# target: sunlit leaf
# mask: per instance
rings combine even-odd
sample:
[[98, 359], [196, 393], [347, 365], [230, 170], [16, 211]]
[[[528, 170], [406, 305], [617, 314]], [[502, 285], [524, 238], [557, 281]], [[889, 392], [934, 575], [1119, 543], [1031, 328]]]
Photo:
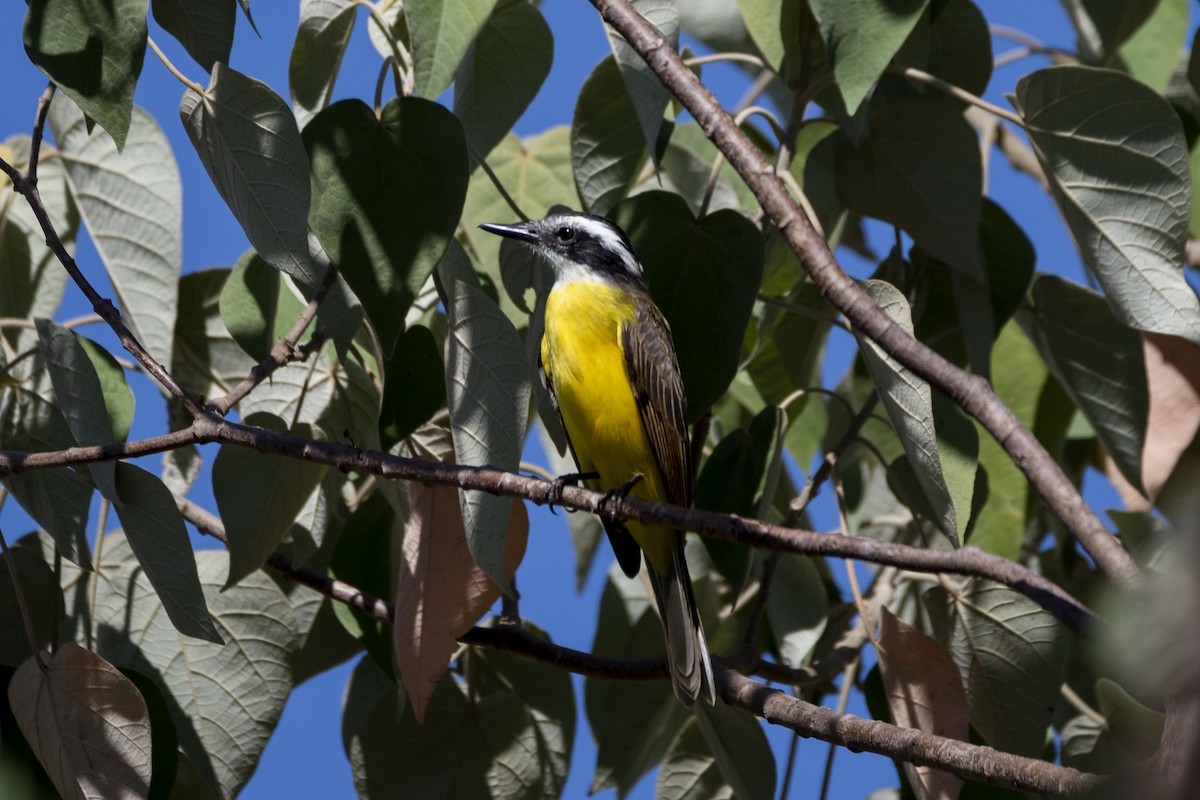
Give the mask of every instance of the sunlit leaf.
[[[659, 138], [664, 122], [663, 117], [671, 98], [670, 93], [639, 53], [614, 30], [608, 27], [607, 32], [610, 46], [642, 129], [646, 147], [658, 162]], [[631, 4], [638, 13], [657, 30], [671, 50], [678, 50], [679, 26], [679, 12], [675, 0], [634, 0]]]
[[496, 4], [496, 0], [407, 0], [403, 4], [405, 17], [410, 35], [415, 83], [418, 94], [431, 100], [436, 98], [447, 89], [468, 49]]

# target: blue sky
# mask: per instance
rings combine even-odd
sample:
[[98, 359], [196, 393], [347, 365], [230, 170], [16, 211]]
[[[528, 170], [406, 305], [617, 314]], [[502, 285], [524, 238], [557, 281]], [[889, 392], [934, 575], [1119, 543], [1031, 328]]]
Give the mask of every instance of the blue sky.
[[[320, 797], [332, 800], [354, 796], [340, 735], [341, 694], [351, 667], [346, 664], [297, 688], [257, 772], [243, 794], [243, 798]], [[209, 181], [179, 123], [178, 104], [184, 88], [148, 53], [136, 100], [158, 120], [172, 142], [181, 172], [184, 195], [184, 271], [234, 263], [247, 246], [244, 236]], [[550, 632], [555, 641], [585, 650], [590, 648], [599, 593], [610, 556], [602, 553], [581, 595], [573, 591], [574, 558], [562, 515], [553, 518], [544, 508], [532, 508], [529, 551], [521, 570], [522, 612]], [[585, 0], [547, 0], [541, 7], [555, 34], [555, 61], [547, 83], [517, 127], [518, 134], [532, 134], [569, 121], [580, 85], [609, 49], [597, 14]], [[1001, 158], [992, 158], [991, 192], [1027, 232], [1038, 250], [1038, 268], [1083, 281], [1083, 266], [1049, 198], [1030, 178], [1013, 173]], [[297, 23], [299, 2], [276, 0], [252, 5], [261, 38], [240, 17], [231, 66], [265, 82], [287, 98], [287, 62]], [[24, 57], [18, 25], [10, 23], [0, 48], [0, 71], [6, 76], [0, 111], [0, 138], [29, 131], [44, 79]], [[989, 21], [1027, 29], [1050, 44], [1071, 48], [1073, 41], [1060, 5], [1046, 0], [993, 0], [979, 3]], [[878, 788], [895, 784], [895, 771], [887, 758], [839, 750], [830, 797], [863, 797]], [[380, 60], [368, 43], [362, 17], [344, 64], [335, 97], [371, 97]], [[828, 745], [801, 739], [791, 797], [817, 796]], [[162, 404], [143, 377], [132, 380], [140, 400], [132, 437], [152, 435], [166, 429]], [[583, 796], [590, 784], [596, 753], [585, 723], [578, 727], [572, 773], [566, 797]], [[1045, 63], [1031, 58], [996, 72], [987, 96], [990, 101], [1009, 108], [1004, 95], [1024, 73]], [[728, 103], [736, 102], [745, 83], [732, 67], [706, 67], [703, 78]], [[152, 35], [189, 77], [206, 84], [203, 73], [168, 36], [151, 23]], [[829, 376], [836, 380], [851, 354], [852, 342], [835, 330]], [[31, 524], [9, 503], [0, 519], [10, 540], [29, 530]], [[85, 271], [94, 278], [102, 274], [94, 249], [81, 241], [78, 258]], [[1088, 484], [1088, 499], [1102, 508], [1116, 505], [1110, 493], [1093, 478]], [[790, 736], [778, 728], [768, 731], [782, 770]], [[71, 317], [88, 310], [71, 286], [59, 318]], [[875, 266], [849, 257], [843, 261], [855, 276], [867, 275]], [[84, 332], [117, 349], [114, 340], [95, 325]], [[817, 527], [833, 525], [827, 505], [816, 512]], [[635, 797], [652, 796], [652, 775], [638, 787]], [[193, 499], [212, 505], [202, 478]], [[887, 242], [891, 233], [872, 230], [876, 242]], [[535, 446], [526, 457], [543, 463]], [[850, 712], [866, 716], [865, 709], [851, 705]], [[1009, 49], [1008, 43], [997, 42], [997, 53]], [[157, 473], [157, 458], [145, 465]]]

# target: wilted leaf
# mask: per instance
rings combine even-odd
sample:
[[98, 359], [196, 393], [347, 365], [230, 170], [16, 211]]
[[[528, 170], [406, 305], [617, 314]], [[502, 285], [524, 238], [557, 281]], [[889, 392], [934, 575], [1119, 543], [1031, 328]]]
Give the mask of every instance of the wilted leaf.
[[[423, 722], [426, 706], [457, 645], [456, 638], [466, 632], [500, 598], [501, 590], [475, 563], [468, 548], [456, 487], [410, 484], [412, 514], [406, 522], [401, 571], [395, 605], [394, 642], [397, 661], [418, 722]], [[505, 536], [504, 569], [510, 581], [523, 557], [529, 527], [528, 516], [522, 500], [505, 498], [511, 509]]]
[[[893, 721], [900, 726], [943, 737], [967, 741], [969, 732], [967, 699], [960, 673], [951, 655], [934, 640], [894, 615], [885, 607], [882, 612], [878, 645], [880, 667]], [[926, 766], [914, 766], [906, 762], [905, 770], [919, 797], [929, 800], [955, 800], [964, 782], [955, 775]]]
[[63, 798], [99, 797], [126, 800], [149, 797], [151, 770], [151, 742], [150, 721], [145, 701], [131, 681], [104, 659], [68, 641], [53, 654], [44, 651], [26, 661], [13, 675], [7, 692], [13, 715], [38, 759]]

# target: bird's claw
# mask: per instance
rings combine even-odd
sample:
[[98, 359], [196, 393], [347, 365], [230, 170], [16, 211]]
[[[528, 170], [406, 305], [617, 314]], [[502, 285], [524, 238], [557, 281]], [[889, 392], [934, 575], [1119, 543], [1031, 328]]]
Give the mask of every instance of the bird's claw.
[[579, 485], [580, 481], [598, 479], [600, 474], [593, 472], [585, 473], [572, 473], [560, 476], [550, 481], [546, 494], [546, 503], [550, 508], [551, 512], [556, 513], [553, 507], [561, 501], [563, 487], [567, 484]]

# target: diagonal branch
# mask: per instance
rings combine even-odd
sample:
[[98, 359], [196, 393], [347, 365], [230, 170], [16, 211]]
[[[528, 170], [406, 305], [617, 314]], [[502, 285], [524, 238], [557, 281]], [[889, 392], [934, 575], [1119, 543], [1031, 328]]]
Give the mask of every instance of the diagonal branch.
[[[1034, 600], [1080, 634], [1098, 622], [1093, 612], [1055, 583], [1018, 563], [970, 546], [955, 550], [930, 550], [884, 541], [815, 532], [769, 524], [759, 520], [648, 501], [632, 495], [614, 502], [606, 493], [565, 485], [556, 504], [616, 519], [655, 523], [773, 551], [858, 559], [920, 572], [973, 575], [998, 581]], [[548, 484], [543, 480], [491, 468], [440, 463], [363, 450], [337, 442], [319, 441], [231, 422], [212, 414], [203, 414], [187, 429], [151, 439], [41, 453], [0, 452], [0, 477], [32, 470], [83, 464], [162, 452], [191, 444], [218, 443], [253, 448], [259, 451], [326, 464], [345, 471], [376, 474], [386, 478], [447, 485], [526, 499], [538, 504], [548, 503]]]
[[940, 390], [981, 423], [1025, 473], [1048, 506], [1108, 576], [1122, 588], [1133, 588], [1141, 582], [1141, 573], [1128, 554], [1088, 506], [1066, 474], [1034, 436], [993, 391], [987, 379], [963, 371], [895, 324], [843, 270], [767, 161], [657, 30], [632, 8], [627, 0], [590, 0], [607, 23], [613, 26], [637, 51], [674, 96], [679, 99], [756, 196], [764, 211], [776, 224], [816, 285], [846, 318], [896, 360]]

